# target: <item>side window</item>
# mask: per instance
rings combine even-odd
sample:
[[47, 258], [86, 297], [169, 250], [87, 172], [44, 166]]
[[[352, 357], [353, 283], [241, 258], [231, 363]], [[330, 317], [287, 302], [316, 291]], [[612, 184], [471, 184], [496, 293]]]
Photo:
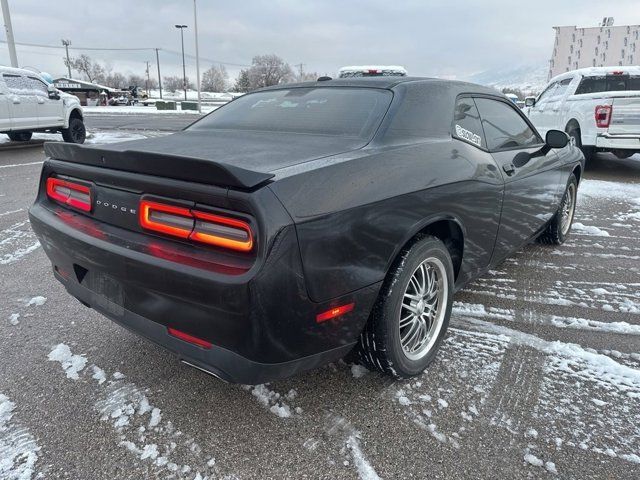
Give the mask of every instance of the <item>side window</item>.
[[476, 98], [475, 101], [482, 120], [482, 124], [486, 139], [487, 145], [490, 150], [497, 150], [522, 147], [520, 148], [524, 148], [542, 143], [541, 139], [537, 135], [515, 109], [510, 105], [502, 101], [484, 98]]
[[553, 95], [554, 91], [558, 85], [558, 84], [559, 83], [555, 82], [550, 85], [541, 93], [536, 102], [536, 103], [540, 103], [542, 101], [546, 101], [550, 97]]
[[573, 79], [572, 78], [568, 78], [559, 82], [558, 86], [554, 93], [554, 96], [560, 96], [565, 94], [567, 90], [569, 85]]
[[29, 84], [31, 89], [33, 89], [36, 94], [40, 96], [48, 96], [48, 88], [46, 84], [39, 79], [35, 77], [28, 77]]
[[4, 74], [3, 73], [3, 78], [6, 84], [10, 91], [13, 91], [18, 90], [23, 87], [22, 82], [22, 77], [18, 75]]
[[482, 148], [487, 148], [484, 141], [482, 127], [479, 114], [476, 106], [472, 98], [459, 98], [456, 102], [452, 127], [452, 135], [458, 139]]

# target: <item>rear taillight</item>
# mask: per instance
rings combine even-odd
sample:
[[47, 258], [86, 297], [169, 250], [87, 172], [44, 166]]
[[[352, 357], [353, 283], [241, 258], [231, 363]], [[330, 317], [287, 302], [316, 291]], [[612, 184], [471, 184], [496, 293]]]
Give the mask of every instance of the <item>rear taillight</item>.
[[612, 105], [599, 105], [595, 107], [595, 120], [597, 128], [608, 128], [611, 120], [612, 112]]
[[180, 238], [243, 252], [248, 252], [252, 250], [254, 241], [251, 226], [245, 221], [219, 214], [215, 214], [193, 209], [165, 204], [142, 199], [139, 210], [139, 218], [140, 224], [143, 228]]
[[168, 328], [168, 332], [171, 336], [200, 347], [206, 349], [211, 349], [212, 343], [206, 340], [194, 336], [182, 331], [169, 327]]
[[58, 202], [83, 211], [90, 212], [92, 209], [92, 199], [90, 187], [85, 185], [68, 180], [52, 177], [48, 177], [46, 185], [47, 196], [51, 199]]

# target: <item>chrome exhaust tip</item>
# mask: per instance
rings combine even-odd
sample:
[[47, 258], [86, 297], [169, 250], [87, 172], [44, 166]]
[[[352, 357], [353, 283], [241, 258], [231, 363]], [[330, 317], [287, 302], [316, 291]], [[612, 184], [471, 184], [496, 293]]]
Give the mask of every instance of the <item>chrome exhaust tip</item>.
[[197, 365], [195, 365], [185, 360], [180, 359], [181, 363], [205, 373], [216, 378], [217, 379], [225, 383], [229, 383], [228, 381], [223, 378], [218, 374], [212, 371], [206, 369]]

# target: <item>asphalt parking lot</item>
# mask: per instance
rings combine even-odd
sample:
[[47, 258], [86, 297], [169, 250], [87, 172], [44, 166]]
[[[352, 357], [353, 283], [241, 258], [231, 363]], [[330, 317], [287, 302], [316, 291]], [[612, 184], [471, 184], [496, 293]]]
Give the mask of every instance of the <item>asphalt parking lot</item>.
[[49, 263], [29, 226], [26, 212], [34, 197], [43, 155], [41, 146], [0, 152], [0, 398], [0, 477], [13, 478], [118, 479], [163, 478], [292, 478], [360, 479], [427, 478], [639, 478], [640, 466], [640, 155], [623, 161], [603, 154], [589, 164], [580, 188], [574, 231], [562, 247], [531, 245], [456, 295], [450, 331], [436, 360], [423, 375], [411, 381], [395, 381], [343, 362], [265, 386], [251, 387], [225, 384], [179, 363], [170, 354], [124, 330], [72, 299], [53, 278]]

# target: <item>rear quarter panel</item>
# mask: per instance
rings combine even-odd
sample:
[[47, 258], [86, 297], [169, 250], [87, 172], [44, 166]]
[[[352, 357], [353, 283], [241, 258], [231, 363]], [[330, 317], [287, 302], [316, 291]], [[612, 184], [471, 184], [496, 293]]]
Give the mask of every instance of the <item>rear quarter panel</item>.
[[449, 219], [459, 224], [464, 234], [463, 259], [457, 284], [463, 283], [488, 266], [495, 243], [503, 193], [503, 180], [491, 156], [463, 142], [449, 138], [415, 145], [365, 150], [356, 159], [337, 158], [318, 169], [309, 164], [306, 170], [279, 179], [271, 187], [291, 215], [296, 225], [308, 291], [313, 301], [325, 301], [383, 280], [393, 261], [406, 243], [424, 227], [436, 220]]

